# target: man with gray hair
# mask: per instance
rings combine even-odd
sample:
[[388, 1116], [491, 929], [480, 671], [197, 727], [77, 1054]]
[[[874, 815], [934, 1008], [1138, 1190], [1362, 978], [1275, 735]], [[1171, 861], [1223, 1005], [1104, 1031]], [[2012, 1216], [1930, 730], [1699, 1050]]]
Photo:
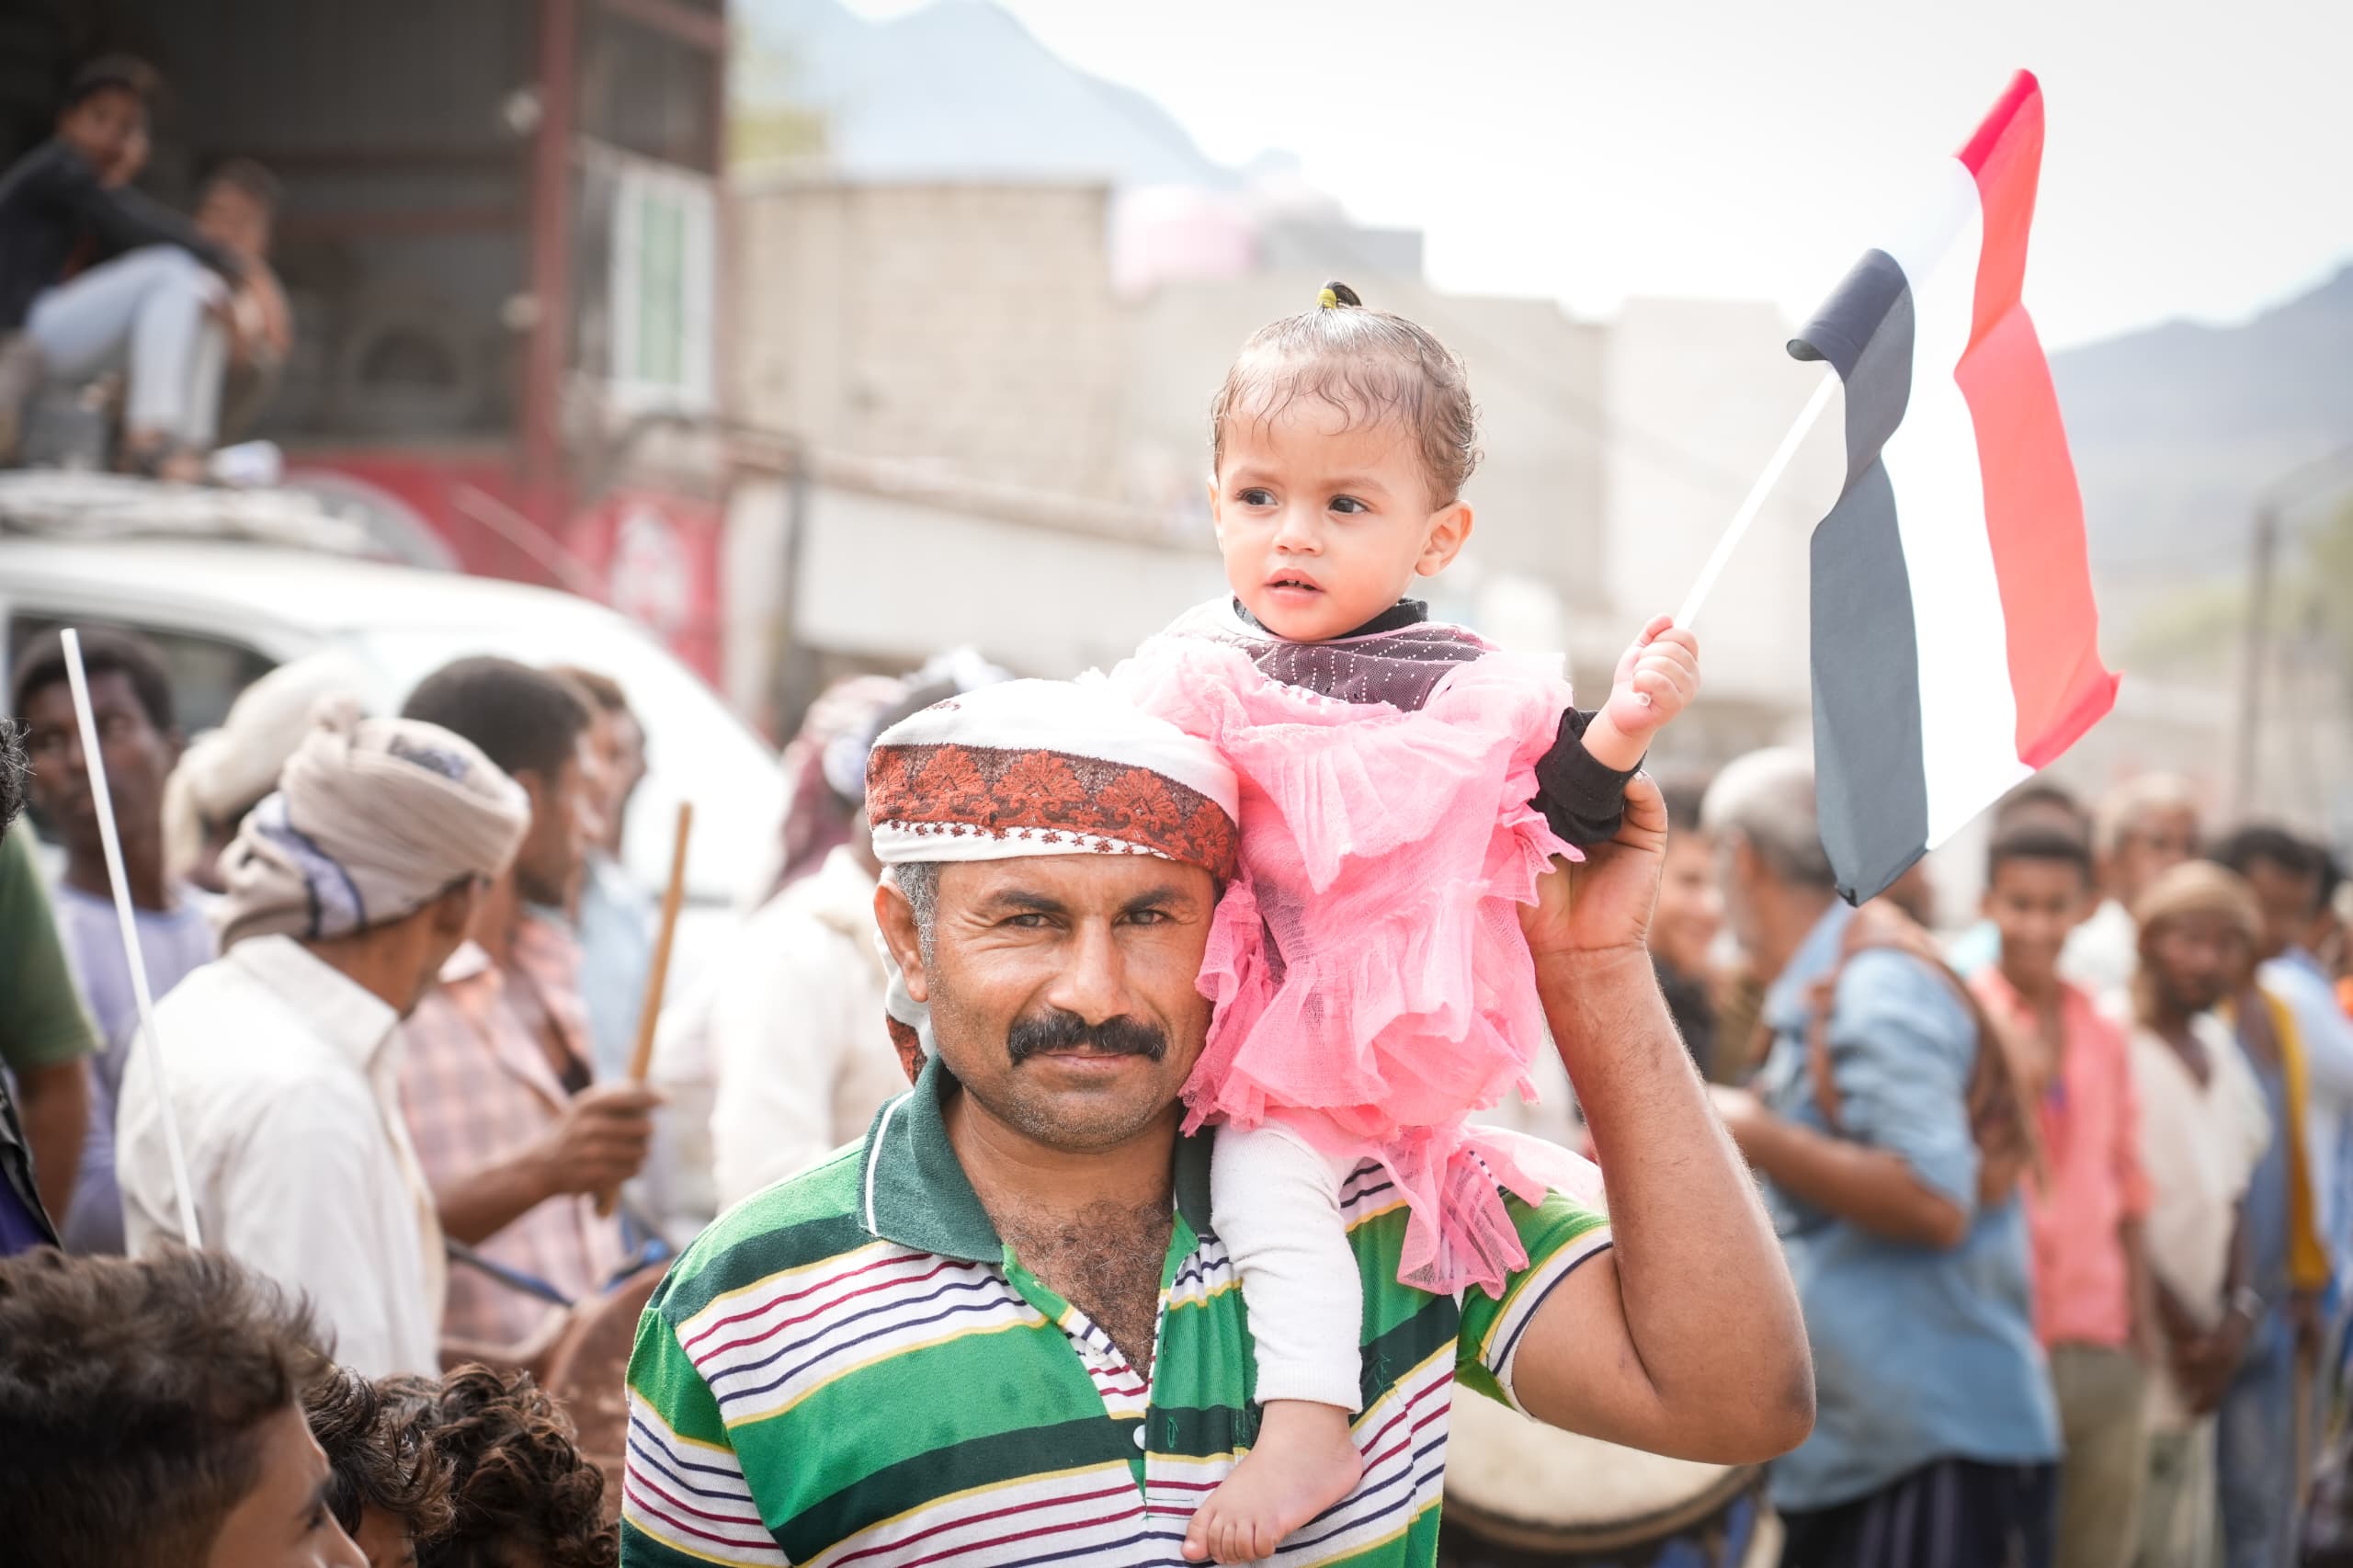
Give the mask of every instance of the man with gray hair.
[[2139, 775], [2116, 787], [2100, 800], [2093, 818], [2093, 846], [2097, 877], [2103, 898], [2099, 907], [2071, 934], [2060, 962], [2063, 977], [2098, 999], [2121, 1007], [2139, 962], [2138, 927], [2130, 912], [2144, 892], [2166, 870], [2198, 854], [2200, 824], [2197, 797], [2190, 782], [2180, 775], [2162, 772]]
[[1740, 757], [1717, 777], [1701, 814], [1715, 845], [1729, 922], [1768, 992], [1761, 1015], [1773, 1041], [1751, 1088], [1715, 1091], [1726, 1125], [1764, 1183], [1804, 1310], [1816, 1368], [1818, 1418], [1812, 1438], [1772, 1468], [1773, 1498], [1789, 1528], [1782, 1568], [1955, 1568], [1984, 1563], [2047, 1564], [2051, 1554], [2058, 1439], [2055, 1411], [2031, 1323], [2028, 1233], [2014, 1182], [1989, 1167], [1971, 1107], [1982, 1036], [1967, 995], [1899, 914], [1875, 904], [1866, 916], [1837, 901], [1834, 871], [1818, 835], [1813, 770], [1803, 753], [1774, 749]]
[[[438, 1373], [438, 1329], [446, 1278], [434, 1201], [405, 1131], [399, 1098], [399, 1028], [466, 935], [489, 884], [511, 861], [530, 820], [525, 792], [467, 741], [431, 723], [360, 718], [348, 703], [329, 705], [222, 859], [228, 892], [217, 913], [225, 955], [192, 973], [156, 1008], [156, 1038], [140, 1035], [131, 1054], [158, 1050], [205, 1243], [311, 1296], [343, 1363], [367, 1375]], [[135, 1255], [179, 1240], [176, 1194], [152, 1068], [135, 1061], [126, 1071], [117, 1147], [128, 1239]]]

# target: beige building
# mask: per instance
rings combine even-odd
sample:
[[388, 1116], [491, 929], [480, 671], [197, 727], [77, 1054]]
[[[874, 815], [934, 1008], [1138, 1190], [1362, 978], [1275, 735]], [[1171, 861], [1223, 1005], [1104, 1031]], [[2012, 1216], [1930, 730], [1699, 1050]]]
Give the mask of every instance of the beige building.
[[1112, 298], [1107, 253], [1108, 190], [1098, 183], [871, 183], [813, 175], [768, 176], [738, 184], [732, 205], [732, 406], [754, 424], [792, 432], [822, 451], [913, 463], [946, 475], [1108, 501], [1123, 494], [1117, 456], [1127, 352], [1125, 317]]

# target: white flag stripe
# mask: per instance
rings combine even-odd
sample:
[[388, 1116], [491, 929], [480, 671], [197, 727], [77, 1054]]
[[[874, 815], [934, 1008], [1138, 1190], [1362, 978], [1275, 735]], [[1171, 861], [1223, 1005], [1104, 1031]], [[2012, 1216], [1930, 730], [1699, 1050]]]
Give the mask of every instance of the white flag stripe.
[[2008, 665], [2006, 627], [1986, 517], [1974, 420], [1954, 373], [1972, 333], [1983, 219], [1976, 184], [1958, 159], [1942, 163], [1936, 208], [1957, 216], [1957, 224], [1925, 223], [1905, 239], [1915, 248], [1941, 244], [1941, 252], [1891, 250], [1908, 279], [1915, 319], [1912, 381], [1904, 419], [1883, 448], [1911, 588], [1918, 655], [1928, 848], [1938, 846], [2030, 771], [2017, 757], [2017, 710]]

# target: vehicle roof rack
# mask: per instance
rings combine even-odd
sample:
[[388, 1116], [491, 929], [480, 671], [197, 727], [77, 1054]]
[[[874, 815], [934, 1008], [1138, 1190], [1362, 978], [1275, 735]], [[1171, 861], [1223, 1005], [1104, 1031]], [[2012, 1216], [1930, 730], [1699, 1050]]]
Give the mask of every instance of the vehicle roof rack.
[[290, 488], [237, 489], [164, 482], [127, 475], [66, 470], [24, 470], [0, 473], [0, 533], [82, 540], [153, 539], [245, 541], [363, 557], [383, 553], [363, 525], [329, 511], [314, 494]]

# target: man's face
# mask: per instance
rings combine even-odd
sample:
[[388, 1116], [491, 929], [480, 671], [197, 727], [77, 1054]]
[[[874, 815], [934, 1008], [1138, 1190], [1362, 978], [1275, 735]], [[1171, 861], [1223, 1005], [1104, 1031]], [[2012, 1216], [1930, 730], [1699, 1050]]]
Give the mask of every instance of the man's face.
[[611, 774], [608, 788], [615, 803], [614, 821], [617, 828], [629, 802], [648, 771], [643, 729], [634, 718], [624, 712], [608, 716], [614, 738], [608, 763]]
[[[151, 837], [159, 831], [162, 790], [178, 753], [176, 733], [155, 728], [127, 675], [109, 669], [90, 676], [90, 696], [119, 831], [129, 840]], [[31, 802], [74, 853], [90, 856], [102, 852], [94, 796], [68, 683], [60, 681], [32, 693], [25, 706], [26, 744], [32, 767]]]
[[408, 934], [402, 968], [413, 980], [398, 1010], [405, 1019], [438, 981], [441, 969], [472, 935], [479, 911], [492, 885], [491, 880], [476, 876], [445, 892], [404, 923]]
[[1196, 985], [1218, 892], [1207, 870], [1143, 856], [1066, 855], [943, 866], [930, 954], [901, 953], [912, 995], [927, 1003], [943, 1061], [976, 1104], [995, 1120], [1036, 1143], [1065, 1153], [1116, 1148], [1176, 1111], [1178, 1094], [1204, 1044], [1211, 1006]]
[[2127, 826], [2108, 864], [2109, 890], [2128, 907], [2165, 871], [2191, 858], [2197, 851], [2198, 824], [2195, 813], [2186, 807], [2165, 806], [2145, 810]]
[[103, 177], [128, 162], [137, 144], [145, 137], [146, 115], [142, 101], [126, 87], [106, 87], [90, 94], [60, 114], [56, 128], [59, 138], [75, 150]]
[[2242, 983], [2251, 956], [2243, 932], [2234, 921], [2219, 914], [2195, 913], [2167, 917], [2155, 930], [2145, 935], [2144, 947], [2161, 996], [2180, 1011], [2193, 1013], [2210, 1010], [2230, 996]]
[[610, 852], [617, 852], [628, 803], [646, 772], [642, 734], [634, 720], [624, 712], [599, 710], [585, 736], [585, 751], [594, 763], [598, 824], [594, 841]]
[[207, 188], [193, 218], [199, 231], [247, 261], [266, 260], [271, 243], [272, 215], [269, 208], [242, 186], [217, 181]]
[[1997, 863], [1983, 898], [1982, 912], [1996, 926], [2001, 937], [2001, 967], [2015, 983], [2039, 992], [2056, 977], [2059, 956], [2070, 933], [2082, 916], [2088, 890], [2082, 866], [2066, 860], [2013, 857]]
[[2260, 858], [2251, 859], [2245, 876], [2256, 900], [2262, 916], [2263, 959], [2274, 958], [2304, 939], [2319, 912], [2320, 879]]
[[330, 1471], [326, 1458], [308, 1428], [299, 1405], [291, 1405], [268, 1420], [259, 1431], [260, 1460], [256, 1483], [228, 1514], [208, 1556], [206, 1568], [367, 1568], [367, 1559], [326, 1507], [325, 1492]]
[[597, 795], [601, 772], [588, 750], [587, 732], [584, 731], [574, 757], [565, 760], [552, 778], [532, 769], [517, 770], [517, 778], [529, 795], [532, 823], [514, 864], [517, 890], [529, 902], [553, 907], [566, 906], [578, 885], [589, 849], [603, 821]]

